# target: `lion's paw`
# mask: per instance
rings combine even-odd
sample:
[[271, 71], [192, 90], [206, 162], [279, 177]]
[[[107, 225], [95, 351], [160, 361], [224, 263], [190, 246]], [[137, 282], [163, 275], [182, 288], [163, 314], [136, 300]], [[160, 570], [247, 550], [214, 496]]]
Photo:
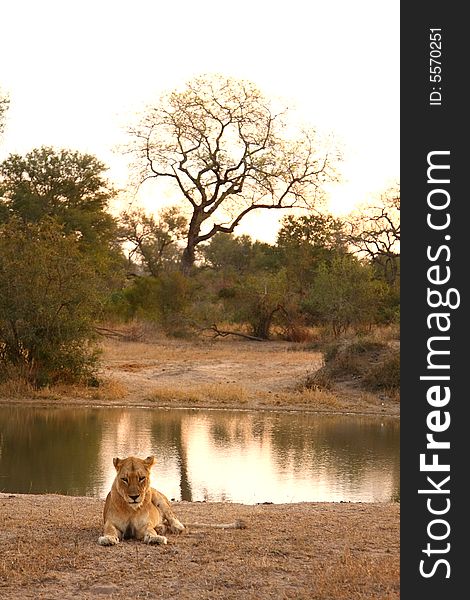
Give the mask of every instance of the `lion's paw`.
[[167, 538], [166, 537], [162, 535], [158, 535], [150, 533], [146, 533], [143, 542], [151, 545], [160, 544], [167, 544], [168, 542]]
[[171, 521], [169, 529], [171, 533], [175, 534], [179, 534], [182, 533], [185, 529], [184, 525], [183, 525], [179, 520], [175, 519]]
[[156, 526], [154, 528], [157, 534], [164, 536], [165, 532], [166, 534], [168, 530], [168, 527], [164, 524], [160, 524]]
[[106, 535], [102, 535], [104, 536], [100, 536], [97, 543], [103, 546], [110, 546], [115, 545], [119, 543], [119, 538], [116, 536]]

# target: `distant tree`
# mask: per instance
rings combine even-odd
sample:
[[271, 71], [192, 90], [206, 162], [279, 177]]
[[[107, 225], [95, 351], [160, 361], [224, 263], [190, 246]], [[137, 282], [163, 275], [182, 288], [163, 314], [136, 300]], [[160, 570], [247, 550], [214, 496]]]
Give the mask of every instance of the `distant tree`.
[[277, 238], [277, 244], [279, 252], [286, 267], [288, 277], [294, 292], [304, 295], [312, 283], [316, 271], [321, 263], [325, 261], [331, 261], [333, 257], [339, 254], [344, 254], [347, 250], [346, 232], [342, 221], [330, 215], [310, 214], [297, 217], [289, 216], [283, 219]]
[[188, 274], [194, 265], [196, 247], [219, 233], [232, 233], [246, 215], [257, 209], [287, 209], [297, 206], [314, 206], [322, 196], [323, 184], [336, 178], [335, 167], [337, 156], [327, 151], [322, 145], [314, 131], [301, 131], [294, 137], [292, 125], [288, 135], [283, 127], [285, 111], [276, 111], [271, 103], [252, 83], [218, 76], [197, 78], [189, 82], [183, 91], [176, 91], [165, 96], [157, 106], [148, 109], [140, 125], [132, 131], [136, 160], [141, 170], [140, 179], [169, 180], [190, 208], [191, 212], [181, 264], [182, 273]]
[[59, 381], [76, 381], [93, 374], [96, 356], [90, 344], [94, 336], [93, 322], [99, 313], [102, 298], [99, 278], [91, 259], [80, 251], [74, 233], [68, 233], [53, 219], [44, 219], [39, 223], [26, 223], [14, 217], [6, 224], [0, 225], [0, 376], [7, 377], [9, 373], [19, 374], [36, 386]]
[[[5, 124], [5, 116], [7, 111], [9, 107], [9, 97], [0, 90], [0, 142], [1, 142]], [[0, 201], [0, 223], [4, 221], [7, 216], [7, 212], [5, 208]], [[0, 194], [1, 197], [1, 191]]]
[[314, 279], [307, 298], [304, 302], [304, 309], [319, 320], [331, 326], [335, 336], [347, 330], [350, 326], [369, 325], [374, 322], [380, 309], [383, 297], [385, 293], [384, 284], [374, 279], [373, 268], [367, 263], [363, 263], [350, 254], [335, 256], [330, 263], [323, 262], [320, 266]]
[[233, 275], [272, 271], [277, 271], [281, 267], [275, 247], [263, 242], [253, 241], [251, 237], [247, 235], [236, 236], [232, 234], [219, 233], [214, 235], [206, 245], [201, 245], [201, 253], [204, 258], [206, 265], [213, 269], [224, 278]]
[[63, 227], [65, 234], [73, 234], [81, 250], [94, 258], [96, 268], [107, 278], [112, 286], [124, 265], [124, 259], [118, 238], [116, 221], [107, 210], [109, 201], [115, 196], [115, 192], [105, 177], [106, 166], [92, 155], [66, 150], [58, 150], [48, 147], [33, 150], [24, 156], [12, 154], [0, 165], [0, 223], [16, 218], [26, 223], [39, 223], [44, 219], [53, 218]]
[[119, 293], [114, 295], [113, 302], [113, 314], [127, 320], [135, 318], [159, 324], [168, 334], [177, 335], [185, 331], [191, 318], [191, 304], [193, 293], [194, 280], [185, 276], [177, 270], [168, 272], [162, 272], [158, 277], [150, 276], [140, 276], [133, 278], [132, 282]]
[[45, 217], [54, 217], [63, 225], [66, 233], [74, 233], [86, 244], [107, 243], [116, 236], [116, 222], [107, 211], [109, 201], [115, 196], [115, 192], [104, 176], [106, 166], [93, 156], [69, 150], [56, 150], [50, 147], [42, 147], [33, 150], [24, 156], [12, 153], [0, 166], [0, 201], [6, 209], [6, 215], [18, 217], [25, 222], [36, 223]]
[[187, 219], [182, 215], [177, 207], [170, 207], [161, 211], [158, 218], [147, 214], [141, 209], [129, 210], [120, 215], [120, 238], [131, 245], [128, 256], [130, 262], [135, 261], [150, 275], [157, 277], [165, 267], [174, 265], [179, 257], [178, 242], [184, 237], [184, 233], [187, 226]]
[[360, 256], [365, 256], [374, 263], [377, 269], [391, 286], [395, 283], [399, 275], [400, 257], [400, 191], [396, 186], [386, 191], [377, 203], [362, 210], [349, 221], [350, 231], [348, 238], [351, 245]]
[[249, 267], [252, 257], [252, 253], [253, 243], [250, 237], [246, 235], [238, 236], [231, 234], [224, 234], [218, 233], [213, 236], [207, 245], [200, 247], [207, 265], [216, 270], [224, 272], [229, 271], [233, 271], [239, 273], [246, 271]]
[[277, 243], [285, 247], [290, 245], [295, 246], [299, 246], [303, 244], [307, 244], [311, 247], [319, 249], [334, 249], [346, 247], [346, 236], [343, 223], [340, 219], [332, 217], [332, 215], [315, 213], [316, 214], [303, 215], [298, 217], [288, 216], [283, 219], [277, 238]]

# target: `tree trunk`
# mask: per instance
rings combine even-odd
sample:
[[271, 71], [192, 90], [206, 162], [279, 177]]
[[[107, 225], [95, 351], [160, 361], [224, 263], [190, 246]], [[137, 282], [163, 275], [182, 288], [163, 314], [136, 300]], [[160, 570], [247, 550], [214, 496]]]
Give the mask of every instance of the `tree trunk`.
[[265, 340], [269, 340], [269, 332], [271, 324], [272, 319], [272, 315], [266, 315], [258, 320], [253, 327], [253, 333], [255, 337]]
[[190, 245], [189, 239], [188, 244], [184, 250], [182, 256], [180, 266], [181, 273], [186, 277], [190, 275], [195, 261], [195, 244]]
[[265, 340], [268, 340], [271, 326], [275, 313], [282, 308], [278, 306], [271, 311], [272, 312], [261, 314], [259, 317], [252, 325], [253, 333], [255, 337]]
[[195, 262], [195, 251], [202, 223], [204, 219], [204, 213], [201, 209], [195, 210], [190, 221], [187, 239], [187, 245], [183, 252], [180, 267], [182, 274], [186, 276], [190, 275]]

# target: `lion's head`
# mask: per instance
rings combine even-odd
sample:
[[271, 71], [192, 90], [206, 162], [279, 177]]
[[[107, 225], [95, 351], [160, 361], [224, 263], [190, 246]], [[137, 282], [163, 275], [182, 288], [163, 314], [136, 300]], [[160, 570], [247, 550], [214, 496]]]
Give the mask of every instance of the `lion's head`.
[[146, 494], [150, 486], [150, 472], [151, 468], [155, 462], [155, 456], [150, 456], [145, 459], [140, 459], [132, 456], [124, 459], [114, 458], [113, 463], [117, 471], [116, 480], [116, 487], [118, 492], [127, 503], [134, 509], [138, 509], [144, 501]]

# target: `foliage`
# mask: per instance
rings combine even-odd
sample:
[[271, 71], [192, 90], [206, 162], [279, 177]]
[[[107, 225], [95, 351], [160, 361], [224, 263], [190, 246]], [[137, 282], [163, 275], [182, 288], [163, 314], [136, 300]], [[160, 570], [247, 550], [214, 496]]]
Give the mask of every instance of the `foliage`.
[[73, 233], [85, 244], [109, 243], [116, 232], [114, 219], [106, 211], [108, 203], [116, 194], [104, 177], [105, 166], [93, 156], [75, 151], [65, 150], [57, 151], [50, 147], [42, 147], [33, 150], [24, 157], [13, 153], [0, 166], [0, 193], [1, 201], [7, 209], [9, 215], [18, 217], [27, 222], [36, 223], [47, 217], [53, 217], [64, 226], [64, 231], [68, 234]]
[[338, 254], [344, 254], [346, 250], [346, 236], [342, 221], [329, 215], [311, 214], [298, 217], [290, 216], [283, 219], [277, 238], [277, 245], [287, 270], [291, 288], [299, 294], [304, 296], [315, 277], [317, 269], [322, 262], [331, 262], [332, 258]]
[[384, 324], [399, 324], [400, 320], [400, 259], [398, 256], [395, 262], [396, 274], [393, 282], [388, 283], [387, 276], [384, 280], [384, 272], [381, 265], [377, 267], [377, 261], [373, 260], [372, 265], [376, 278], [380, 281], [384, 283], [384, 289], [385, 291], [382, 303], [378, 307], [377, 322]]
[[99, 280], [90, 258], [80, 252], [75, 234], [66, 234], [63, 226], [52, 219], [46, 219], [38, 223], [25, 223], [16, 218], [11, 218], [8, 224], [0, 225], [0, 373], [11, 373], [12, 369], [35, 385], [39, 386], [56, 381], [75, 381], [92, 377], [97, 357], [90, 344], [94, 338], [93, 321], [99, 313], [101, 297]]
[[281, 267], [281, 263], [276, 248], [268, 244], [253, 240], [247, 235], [236, 236], [232, 234], [219, 233], [214, 235], [208, 243], [201, 247], [201, 252], [205, 265], [221, 275], [223, 280], [232, 279], [239, 275], [258, 272], [274, 272]]
[[225, 234], [218, 233], [213, 236], [209, 243], [201, 248], [206, 264], [216, 271], [226, 274], [231, 273], [242, 273], [249, 269], [249, 265], [252, 258], [252, 251], [253, 243], [250, 237], [246, 235], [236, 237], [232, 234]]
[[231, 306], [235, 320], [249, 324], [252, 335], [264, 339], [269, 339], [270, 331], [276, 316], [283, 312], [287, 297], [286, 277], [284, 271], [274, 274], [267, 273], [256, 275], [248, 275], [240, 279], [239, 283], [235, 286], [233, 296], [227, 301]]
[[182, 272], [189, 273], [195, 263], [195, 249], [201, 243], [210, 239], [217, 233], [231, 233], [249, 212], [259, 209], [277, 209], [313, 205], [322, 195], [323, 183], [336, 178], [335, 168], [336, 156], [325, 149], [314, 131], [299, 131], [293, 136], [294, 127], [290, 124], [291, 135], [287, 137], [284, 132], [286, 110], [278, 109], [250, 82], [215, 76], [197, 78], [187, 83], [186, 88], [166, 95], [158, 105], [148, 110], [139, 126], [132, 131], [136, 160], [141, 170], [140, 181], [152, 178], [169, 181], [189, 206], [191, 213], [182, 260]]
[[389, 389], [391, 390], [400, 388], [400, 354], [398, 350], [397, 351], [393, 351], [386, 355], [379, 363], [372, 365], [364, 377], [364, 383], [370, 390]]
[[384, 284], [373, 279], [373, 272], [370, 265], [362, 263], [351, 255], [346, 255], [334, 257], [330, 265], [324, 261], [320, 266], [310, 289], [308, 297], [304, 303], [304, 309], [313, 316], [330, 325], [335, 335], [345, 331], [352, 325], [372, 324], [375, 320], [385, 292]]
[[55, 150], [49, 146], [33, 150], [24, 156], [12, 154], [0, 165], [0, 223], [15, 218], [26, 223], [39, 223], [44, 219], [53, 218], [63, 226], [64, 233], [74, 237], [82, 252], [86, 252], [95, 263], [95, 267], [107, 281], [110, 287], [120, 286], [124, 267], [124, 258], [119, 244], [116, 221], [107, 211], [108, 203], [116, 193], [104, 177], [106, 167], [93, 156], [69, 150]]
[[298, 217], [288, 216], [283, 219], [277, 238], [277, 242], [280, 247], [287, 248], [291, 246], [295, 247], [304, 244], [312, 248], [325, 249], [345, 249], [346, 245], [346, 236], [343, 222], [339, 219], [327, 214], [312, 213]]
[[161, 271], [171, 269], [180, 259], [177, 243], [183, 238], [187, 223], [187, 219], [181, 213], [177, 207], [170, 207], [161, 211], [158, 219], [153, 216], [147, 214], [141, 209], [132, 210], [122, 213], [120, 219], [120, 238], [131, 245], [128, 257], [129, 263], [135, 260], [145, 273], [157, 277]]
[[326, 348], [324, 355], [325, 365], [307, 377], [306, 386], [312, 388], [318, 387], [327, 389], [332, 387], [333, 381], [354, 379], [365, 387], [372, 390], [385, 389], [397, 389], [400, 384], [400, 360], [399, 351], [391, 348], [389, 344], [366, 337], [357, 339], [336, 341]]
[[181, 331], [186, 325], [186, 321], [190, 319], [190, 309], [194, 288], [194, 282], [177, 271], [165, 273], [161, 273], [158, 277], [150, 276], [143, 276], [135, 277], [131, 284], [118, 293], [112, 295], [108, 309], [111, 314], [117, 315], [127, 321], [136, 318], [160, 324], [170, 334]]

